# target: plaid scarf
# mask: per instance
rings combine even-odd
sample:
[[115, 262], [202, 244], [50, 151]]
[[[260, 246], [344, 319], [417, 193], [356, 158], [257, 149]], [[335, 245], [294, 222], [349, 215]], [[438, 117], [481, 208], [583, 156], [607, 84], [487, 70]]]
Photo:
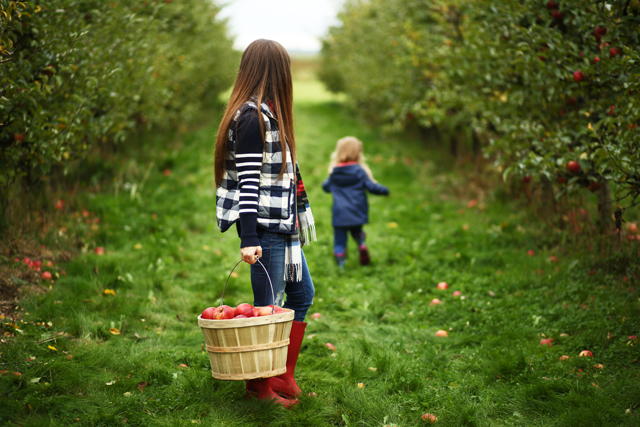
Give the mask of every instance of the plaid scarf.
[[285, 280], [289, 281], [298, 282], [302, 281], [302, 256], [301, 247], [312, 240], [316, 240], [315, 224], [303, 181], [296, 163], [296, 208], [297, 212], [296, 223], [297, 234], [287, 235], [287, 244], [285, 250]]

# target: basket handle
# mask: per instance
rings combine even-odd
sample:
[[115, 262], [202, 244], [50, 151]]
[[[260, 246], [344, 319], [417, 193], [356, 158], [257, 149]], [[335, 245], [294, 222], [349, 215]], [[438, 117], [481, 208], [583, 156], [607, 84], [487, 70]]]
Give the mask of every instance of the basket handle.
[[[275, 305], [275, 297], [272, 283], [268, 272], [266, 268], [261, 261], [260, 261], [258, 256], [256, 254], [256, 262], [258, 262], [263, 268], [268, 278], [271, 289], [272, 295], [272, 299], [274, 303], [273, 305]], [[235, 269], [243, 260], [239, 260], [236, 264], [231, 271], [228, 276], [224, 286], [221, 298], [221, 302], [220, 305], [223, 305], [223, 300], [226, 287], [231, 276], [231, 275]], [[272, 313], [270, 314], [274, 314], [275, 309], [272, 305]]]

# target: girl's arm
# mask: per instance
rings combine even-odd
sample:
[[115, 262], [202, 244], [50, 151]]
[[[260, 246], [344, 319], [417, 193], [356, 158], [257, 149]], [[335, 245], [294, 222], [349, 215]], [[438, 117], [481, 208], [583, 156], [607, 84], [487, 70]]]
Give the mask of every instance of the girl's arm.
[[243, 260], [252, 264], [255, 262], [253, 254], [261, 255], [261, 249], [257, 234], [257, 226], [259, 191], [260, 170], [262, 165], [264, 145], [259, 124], [260, 117], [257, 112], [248, 108], [239, 120], [236, 136], [236, 168], [238, 176], [240, 193], [239, 200], [240, 232], [241, 244]]
[[325, 192], [331, 192], [330, 183], [331, 179], [331, 175], [323, 182], [322, 187]]
[[374, 182], [364, 170], [362, 170], [364, 180], [366, 189], [372, 194], [379, 195], [389, 195], [389, 189], [385, 186], [381, 184]]

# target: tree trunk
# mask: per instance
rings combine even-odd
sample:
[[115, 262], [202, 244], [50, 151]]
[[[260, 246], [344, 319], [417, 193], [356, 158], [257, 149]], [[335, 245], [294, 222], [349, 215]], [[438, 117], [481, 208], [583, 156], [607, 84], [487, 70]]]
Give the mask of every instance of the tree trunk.
[[481, 152], [481, 143], [480, 139], [476, 130], [472, 130], [472, 148], [474, 157], [477, 158], [480, 156]]
[[606, 232], [610, 229], [612, 211], [611, 210], [611, 193], [609, 183], [608, 181], [603, 179], [601, 183], [601, 187], [599, 195], [599, 207], [598, 205], [600, 216], [600, 228], [602, 232]]
[[545, 207], [550, 208], [553, 212], [557, 211], [557, 207], [555, 197], [555, 195], [552, 183], [550, 179], [544, 175], [541, 176], [542, 192], [542, 199]]

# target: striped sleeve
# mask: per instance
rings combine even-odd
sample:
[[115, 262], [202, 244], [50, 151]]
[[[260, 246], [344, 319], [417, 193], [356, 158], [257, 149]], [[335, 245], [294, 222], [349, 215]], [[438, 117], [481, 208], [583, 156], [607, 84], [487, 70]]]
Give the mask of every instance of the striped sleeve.
[[240, 193], [239, 198], [240, 233], [241, 247], [258, 246], [260, 245], [257, 235], [257, 225], [260, 171], [262, 166], [264, 147], [262, 133], [260, 129], [258, 113], [252, 109], [248, 109], [239, 120], [236, 136], [236, 169], [238, 177]]

